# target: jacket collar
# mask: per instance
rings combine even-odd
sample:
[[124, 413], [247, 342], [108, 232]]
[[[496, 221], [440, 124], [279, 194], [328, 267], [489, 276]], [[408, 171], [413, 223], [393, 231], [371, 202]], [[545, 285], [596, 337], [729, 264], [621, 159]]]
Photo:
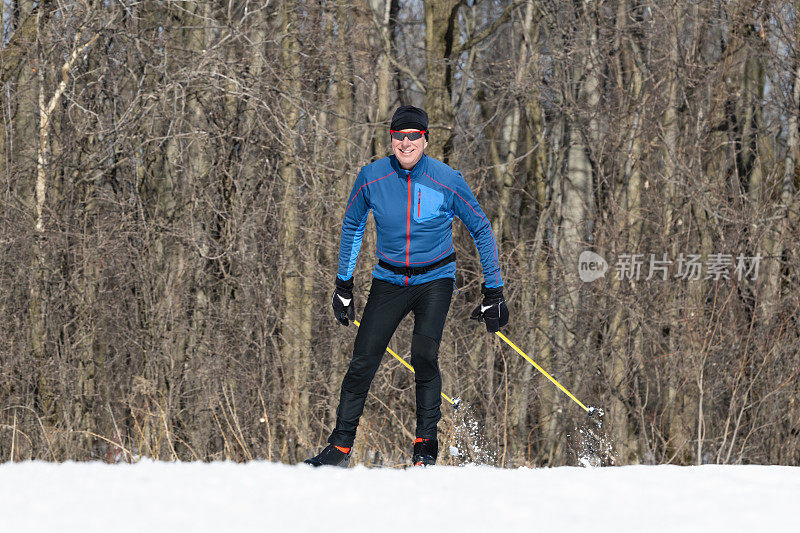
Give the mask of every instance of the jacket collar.
[[409, 171], [401, 168], [395, 155], [393, 154], [389, 156], [390, 164], [393, 169], [401, 179], [408, 180], [410, 175], [411, 178], [417, 178], [423, 175], [427, 166], [427, 161], [428, 157], [424, 152], [420, 159], [413, 168]]

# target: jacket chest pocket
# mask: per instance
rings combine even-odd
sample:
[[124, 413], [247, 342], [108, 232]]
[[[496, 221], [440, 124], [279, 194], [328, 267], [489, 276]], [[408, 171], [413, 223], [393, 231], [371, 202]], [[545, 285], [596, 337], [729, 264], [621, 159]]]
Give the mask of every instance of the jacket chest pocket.
[[421, 184], [415, 184], [413, 191], [414, 196], [412, 206], [414, 221], [421, 222], [435, 218], [440, 215], [440, 209], [444, 200], [444, 195], [439, 191]]

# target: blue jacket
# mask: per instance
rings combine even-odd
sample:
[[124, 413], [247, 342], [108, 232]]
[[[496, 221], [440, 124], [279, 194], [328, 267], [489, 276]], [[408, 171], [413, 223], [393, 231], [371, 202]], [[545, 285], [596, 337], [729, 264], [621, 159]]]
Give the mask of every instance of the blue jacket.
[[[442, 162], [423, 154], [420, 160], [411, 171], [401, 169], [394, 155], [383, 158], [361, 168], [349, 197], [342, 226], [337, 276], [344, 281], [352, 277], [361, 245], [368, 214], [372, 210], [377, 232], [377, 257], [392, 265], [418, 267], [429, 265], [446, 257], [454, 251], [452, 237], [452, 220], [455, 215], [464, 222], [474, 240], [479, 251], [486, 287], [497, 287], [503, 285], [497, 247], [490, 223], [461, 174]], [[397, 274], [377, 264], [373, 271], [373, 277], [398, 285], [415, 285], [442, 278], [455, 278], [455, 261], [423, 274], [410, 276]]]

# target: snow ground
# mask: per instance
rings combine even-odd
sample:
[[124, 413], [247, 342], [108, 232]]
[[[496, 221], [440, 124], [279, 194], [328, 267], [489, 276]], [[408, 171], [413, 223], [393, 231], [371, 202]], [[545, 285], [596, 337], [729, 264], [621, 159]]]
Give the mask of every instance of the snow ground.
[[643, 466], [598, 468], [506, 469], [478, 466], [398, 470], [357, 467], [348, 470], [267, 463], [159, 463], [144, 461], [137, 464], [63, 463], [30, 462], [0, 465], [0, 532], [177, 532], [384, 532], [389, 531], [458, 533], [476, 531], [579, 532], [732, 532], [797, 531], [800, 490], [800, 468], [772, 466]]

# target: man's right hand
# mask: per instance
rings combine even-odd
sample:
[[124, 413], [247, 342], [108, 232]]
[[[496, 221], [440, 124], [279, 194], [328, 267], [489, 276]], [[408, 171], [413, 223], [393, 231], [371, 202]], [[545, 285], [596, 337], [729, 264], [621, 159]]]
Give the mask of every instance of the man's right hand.
[[336, 276], [336, 286], [332, 296], [332, 306], [335, 317], [340, 324], [344, 326], [348, 326], [350, 321], [354, 320], [355, 316], [353, 297], [353, 280], [352, 276], [349, 280], [342, 280]]

